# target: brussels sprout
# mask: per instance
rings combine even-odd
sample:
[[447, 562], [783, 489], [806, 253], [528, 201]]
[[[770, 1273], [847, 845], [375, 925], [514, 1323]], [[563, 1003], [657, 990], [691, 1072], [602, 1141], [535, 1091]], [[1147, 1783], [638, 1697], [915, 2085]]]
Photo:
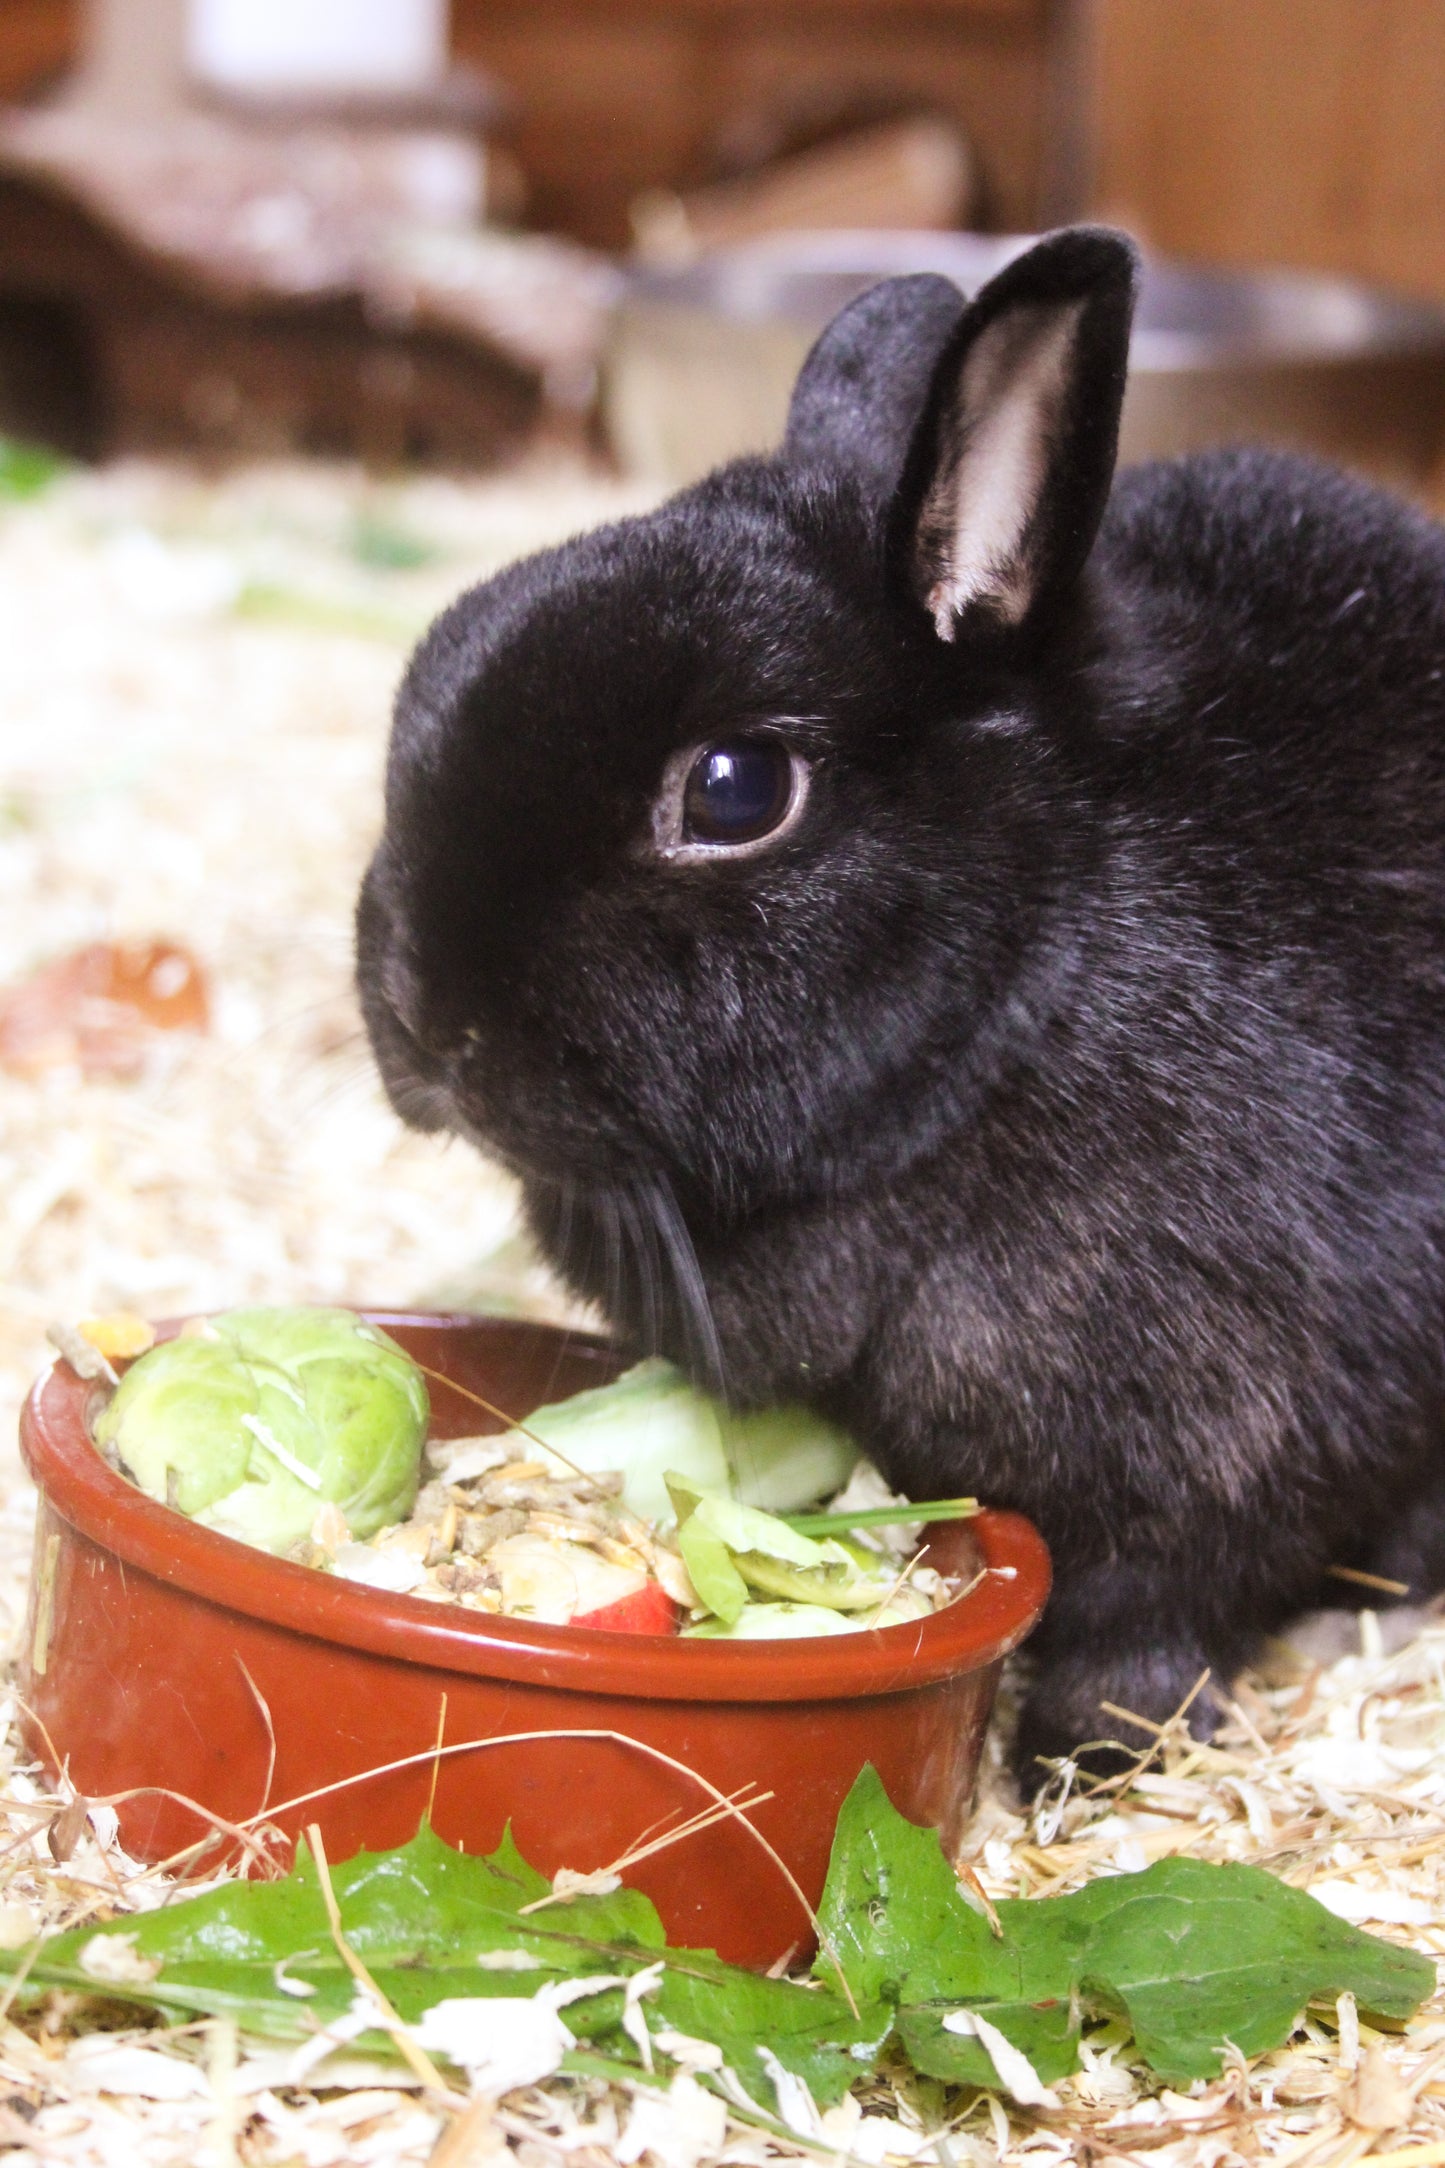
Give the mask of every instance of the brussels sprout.
[[423, 1373], [391, 1339], [348, 1310], [255, 1308], [215, 1316], [203, 1332], [159, 1344], [133, 1364], [94, 1426], [97, 1445], [112, 1449], [142, 1491], [219, 1531], [278, 1554], [307, 1537], [319, 1506], [333, 1501], [358, 1539], [407, 1517], [415, 1500], [429, 1408]]

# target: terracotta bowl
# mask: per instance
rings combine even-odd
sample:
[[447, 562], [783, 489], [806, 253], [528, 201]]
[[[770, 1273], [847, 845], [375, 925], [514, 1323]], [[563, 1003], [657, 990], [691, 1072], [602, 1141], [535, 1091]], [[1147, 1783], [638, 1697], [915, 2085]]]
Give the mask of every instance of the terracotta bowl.
[[[234, 1824], [270, 1807], [288, 1837], [315, 1818], [333, 1859], [407, 1841], [429, 1807], [439, 1833], [469, 1850], [493, 1849], [509, 1820], [522, 1853], [544, 1872], [605, 1867], [667, 1818], [685, 1819], [748, 1782], [773, 1796], [751, 1816], [812, 1904], [819, 1898], [837, 1809], [861, 1767], [871, 1760], [901, 1811], [957, 1843], [969, 1809], [1001, 1662], [1035, 1624], [1050, 1586], [1046, 1547], [1027, 1520], [999, 1511], [929, 1530], [931, 1557], [944, 1571], [982, 1574], [960, 1602], [920, 1622], [821, 1640], [727, 1644], [559, 1627], [480, 1615], [348, 1583], [235, 1543], [158, 1506], [107, 1467], [88, 1440], [88, 1388], [62, 1362], [37, 1384], [22, 1414], [21, 1449], [42, 1495], [21, 1672], [31, 1747], [91, 1798], [118, 1793], [122, 1843], [143, 1861], [171, 1858], [207, 1829], [196, 1805]], [[735, 1820], [725, 1819], [645, 1859], [626, 1875], [655, 1901], [672, 1940], [761, 1966], [809, 1943], [808, 1917], [778, 1866]], [[607, 1344], [538, 1325], [461, 1317], [375, 1315], [426, 1366], [517, 1415], [614, 1375], [618, 1361]], [[452, 1437], [500, 1427], [442, 1382], [432, 1384], [434, 1433]]]

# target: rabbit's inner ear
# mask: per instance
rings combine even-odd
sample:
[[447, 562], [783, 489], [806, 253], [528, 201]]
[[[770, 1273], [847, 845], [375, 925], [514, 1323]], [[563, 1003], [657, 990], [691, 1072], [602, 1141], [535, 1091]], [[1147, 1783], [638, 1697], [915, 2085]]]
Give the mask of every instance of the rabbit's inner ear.
[[942, 639], [952, 641], [958, 617], [973, 604], [981, 605], [1006, 626], [1020, 624], [1034, 600], [1038, 582], [1039, 513], [1071, 388], [1083, 302], [1017, 304], [981, 330], [967, 352], [953, 395], [938, 414], [936, 464], [920, 509], [914, 554], [914, 583]]

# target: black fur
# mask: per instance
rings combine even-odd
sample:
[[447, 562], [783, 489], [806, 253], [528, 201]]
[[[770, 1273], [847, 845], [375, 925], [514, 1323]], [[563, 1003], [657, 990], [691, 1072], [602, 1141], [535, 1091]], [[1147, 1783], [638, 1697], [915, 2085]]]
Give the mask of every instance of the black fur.
[[[924, 539], [899, 523], [966, 321], [929, 280], [857, 305], [835, 369], [822, 343], [785, 453], [729, 467], [654, 512], [518, 564], [454, 604], [417, 651], [398, 700], [384, 834], [358, 910], [361, 996], [384, 1076], [407, 1117], [460, 1130], [516, 1168], [542, 1245], [639, 1346], [660, 1347], [746, 1402], [807, 1395], [851, 1423], [890, 1478], [915, 1496], [970, 1491], [1030, 1513], [1053, 1546], [1057, 1579], [1020, 1746], [1022, 1765], [1100, 1734], [1102, 1698], [1161, 1719], [1207, 1667], [1226, 1680], [1261, 1631], [1313, 1597], [1330, 1562], [1405, 1567], [1418, 1595], [1445, 1579], [1445, 533], [1382, 494], [1311, 464], [1256, 451], [1209, 455], [1121, 476], [1084, 570], [1099, 445], [1117, 420], [1122, 248], [1084, 235], [1113, 325], [1079, 340], [1030, 531], [1036, 602], [1013, 630], [969, 618], [941, 639], [895, 560]], [[813, 764], [803, 817], [775, 847], [700, 865], [662, 863], [648, 845], [650, 810], [668, 756], [744, 728], [783, 738]], [[880, 377], [858, 361], [871, 326], [888, 325], [896, 359]], [[910, 320], [925, 358], [897, 397]]]

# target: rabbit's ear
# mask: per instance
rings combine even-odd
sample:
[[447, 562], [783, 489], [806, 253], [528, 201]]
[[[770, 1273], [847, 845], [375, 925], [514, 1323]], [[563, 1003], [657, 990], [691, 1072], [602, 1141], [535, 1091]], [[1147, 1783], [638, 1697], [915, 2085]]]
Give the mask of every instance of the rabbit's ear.
[[833, 319], [812, 347], [794, 387], [782, 453], [785, 460], [844, 468], [857, 478], [881, 514], [897, 491], [941, 355], [965, 312], [965, 297], [950, 279], [927, 274], [889, 279], [870, 289]]
[[1022, 624], [1043, 597], [1058, 593], [1077, 576], [1091, 548], [1113, 476], [1138, 260], [1125, 236], [1082, 226], [1060, 231], [1012, 262], [970, 303], [938, 360], [892, 513], [891, 543], [908, 585], [930, 613], [941, 639], [952, 640], [965, 614], [1011, 628]]

